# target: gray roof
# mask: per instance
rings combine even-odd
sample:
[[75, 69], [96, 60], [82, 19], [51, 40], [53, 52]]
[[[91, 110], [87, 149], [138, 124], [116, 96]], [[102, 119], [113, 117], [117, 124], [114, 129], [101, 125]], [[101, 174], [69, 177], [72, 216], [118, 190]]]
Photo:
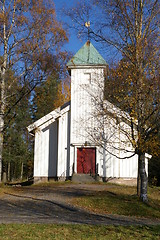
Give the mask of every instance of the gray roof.
[[89, 42], [91, 41], [87, 41], [83, 46], [71, 59], [67, 64], [68, 67], [75, 66], [98, 65], [107, 65], [106, 61], [104, 59], [99, 53], [94, 46]]

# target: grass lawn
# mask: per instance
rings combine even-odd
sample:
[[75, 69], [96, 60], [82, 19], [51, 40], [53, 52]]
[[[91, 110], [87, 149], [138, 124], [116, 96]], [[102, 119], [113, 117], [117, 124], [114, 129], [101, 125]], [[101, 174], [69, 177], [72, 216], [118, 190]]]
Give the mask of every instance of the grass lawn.
[[86, 196], [83, 196], [77, 197], [72, 201], [73, 205], [75, 205], [86, 209], [96, 213], [107, 214], [115, 214], [128, 216], [132, 216], [150, 218], [160, 218], [160, 188], [155, 187], [153, 188], [149, 187], [148, 190], [148, 195], [149, 201], [146, 205], [140, 201], [136, 195], [136, 187], [123, 186], [119, 185], [110, 185], [110, 189], [109, 187], [108, 190], [102, 191], [98, 191], [86, 194]]
[[107, 240], [116, 240], [121, 239], [119, 240], [134, 239], [143, 239], [148, 240], [146, 239], [160, 240], [160, 226], [148, 227], [149, 226], [140, 227], [142, 226], [137, 227], [107, 226], [101, 226], [79, 225], [56, 225], [48, 224], [50, 225], [34, 224], [27, 224], [29, 225], [21, 224], [10, 224], [6, 225], [2, 224], [0, 227], [0, 239], [3, 240], [11, 240], [9, 239], [16, 240], [26, 240], [30, 239], [31, 240], [59, 239], [66, 240], [77, 239], [90, 239], [94, 240], [98, 239], [99, 240], [103, 239]]

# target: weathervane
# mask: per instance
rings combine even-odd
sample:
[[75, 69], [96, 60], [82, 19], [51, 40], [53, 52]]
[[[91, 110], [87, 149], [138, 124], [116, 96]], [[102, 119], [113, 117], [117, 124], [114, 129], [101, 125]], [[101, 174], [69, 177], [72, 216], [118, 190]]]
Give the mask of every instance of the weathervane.
[[86, 22], [85, 23], [85, 27], [88, 28], [88, 42], [90, 39], [90, 21]]

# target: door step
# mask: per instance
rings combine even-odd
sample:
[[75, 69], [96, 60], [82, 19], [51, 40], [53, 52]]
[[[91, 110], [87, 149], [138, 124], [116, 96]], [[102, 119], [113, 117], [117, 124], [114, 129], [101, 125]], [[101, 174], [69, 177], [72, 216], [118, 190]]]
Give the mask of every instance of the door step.
[[95, 181], [95, 180], [94, 176], [92, 176], [89, 174], [73, 174], [72, 178], [72, 182], [79, 183], [94, 183]]

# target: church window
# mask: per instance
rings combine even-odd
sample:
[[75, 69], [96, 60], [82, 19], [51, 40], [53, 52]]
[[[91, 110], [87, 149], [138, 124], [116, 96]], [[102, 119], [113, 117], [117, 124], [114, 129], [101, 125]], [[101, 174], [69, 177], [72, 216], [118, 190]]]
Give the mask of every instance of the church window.
[[84, 73], [83, 77], [82, 84], [90, 84], [91, 82], [91, 73]]

